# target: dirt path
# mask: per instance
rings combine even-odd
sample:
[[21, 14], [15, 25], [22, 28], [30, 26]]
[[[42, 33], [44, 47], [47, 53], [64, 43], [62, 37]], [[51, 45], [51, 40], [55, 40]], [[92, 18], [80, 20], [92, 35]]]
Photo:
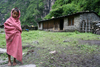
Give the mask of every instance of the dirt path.
[[90, 45], [100, 45], [100, 40], [79, 40], [79, 43], [84, 44], [88, 43]]

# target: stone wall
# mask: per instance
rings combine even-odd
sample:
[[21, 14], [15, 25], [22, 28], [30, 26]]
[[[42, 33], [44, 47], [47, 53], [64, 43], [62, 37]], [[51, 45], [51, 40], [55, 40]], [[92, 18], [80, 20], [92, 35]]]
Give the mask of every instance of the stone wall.
[[78, 16], [74, 16], [74, 25], [70, 26], [68, 26], [68, 18], [64, 18], [64, 30], [67, 31], [72, 31], [79, 30], [79, 25], [80, 27], [79, 21], [80, 23], [80, 17]]
[[80, 19], [81, 21], [85, 20], [86, 22], [99, 21], [100, 21], [100, 17], [98, 16], [94, 13], [85, 13], [80, 15]]
[[100, 21], [100, 17], [94, 13], [82, 13], [84, 14], [75, 15], [74, 18], [74, 25], [72, 26], [68, 26], [68, 17], [64, 18], [64, 30], [69, 31], [73, 31], [77, 30], [80, 31], [80, 25], [83, 20], [85, 20], [85, 22], [91, 22], [96, 21]]

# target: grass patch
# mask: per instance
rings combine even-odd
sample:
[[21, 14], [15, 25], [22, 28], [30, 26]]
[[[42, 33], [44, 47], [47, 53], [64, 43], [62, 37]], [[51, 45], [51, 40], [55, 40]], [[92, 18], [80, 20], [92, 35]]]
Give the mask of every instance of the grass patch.
[[[98, 60], [99, 61], [100, 57], [99, 58], [100, 54], [100, 46], [98, 45], [81, 44], [81, 42], [79, 45], [79, 40], [100, 40], [100, 35], [98, 35], [90, 33], [82, 33], [75, 31], [77, 32], [52, 32], [40, 31], [36, 30], [38, 31], [32, 31], [26, 32], [28, 31], [23, 31], [22, 35], [21, 33], [22, 39], [22, 44], [23, 46], [28, 45], [32, 45], [36, 47], [32, 48], [28, 48], [23, 50], [23, 52], [26, 52], [30, 50], [34, 50], [34, 52], [29, 52], [23, 56], [23, 61], [26, 65], [27, 64], [33, 63], [37, 65], [37, 67], [74, 67], [72, 66], [77, 67], [90, 67], [94, 66], [95, 67], [99, 67], [100, 62], [99, 64]], [[0, 45], [2, 47], [5, 43], [5, 39], [2, 39], [1, 43], [4, 43]], [[56, 53], [54, 54], [49, 53], [52, 51], [56, 51]], [[1, 37], [5, 38], [5, 35], [3, 34], [1, 35], [0, 36]], [[38, 44], [33, 42], [36, 42], [34, 41], [38, 42]], [[97, 60], [95, 59], [99, 59]]]

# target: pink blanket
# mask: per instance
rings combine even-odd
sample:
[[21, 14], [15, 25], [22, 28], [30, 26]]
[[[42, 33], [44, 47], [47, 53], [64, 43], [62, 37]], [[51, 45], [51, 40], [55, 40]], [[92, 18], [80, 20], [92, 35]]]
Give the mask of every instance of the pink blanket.
[[[16, 58], [18, 61], [22, 62], [22, 41], [21, 41], [21, 33], [22, 33], [21, 25], [20, 25], [20, 20], [19, 20], [19, 17], [20, 17], [20, 11], [19, 11], [19, 17], [15, 19], [15, 18], [12, 17], [12, 11], [11, 11], [11, 17], [6, 20], [6, 22], [4, 23], [5, 33], [6, 34], [6, 47], [7, 47], [7, 54], [8, 54], [14, 57], [14, 58]], [[13, 10], [13, 9], [12, 9]]]

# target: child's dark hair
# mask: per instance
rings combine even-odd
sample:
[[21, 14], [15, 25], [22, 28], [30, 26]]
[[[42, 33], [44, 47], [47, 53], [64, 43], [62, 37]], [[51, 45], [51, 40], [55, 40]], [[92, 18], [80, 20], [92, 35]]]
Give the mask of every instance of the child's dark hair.
[[12, 12], [13, 14], [14, 10], [17, 11], [19, 14], [19, 9], [18, 8], [14, 8], [14, 9]]

